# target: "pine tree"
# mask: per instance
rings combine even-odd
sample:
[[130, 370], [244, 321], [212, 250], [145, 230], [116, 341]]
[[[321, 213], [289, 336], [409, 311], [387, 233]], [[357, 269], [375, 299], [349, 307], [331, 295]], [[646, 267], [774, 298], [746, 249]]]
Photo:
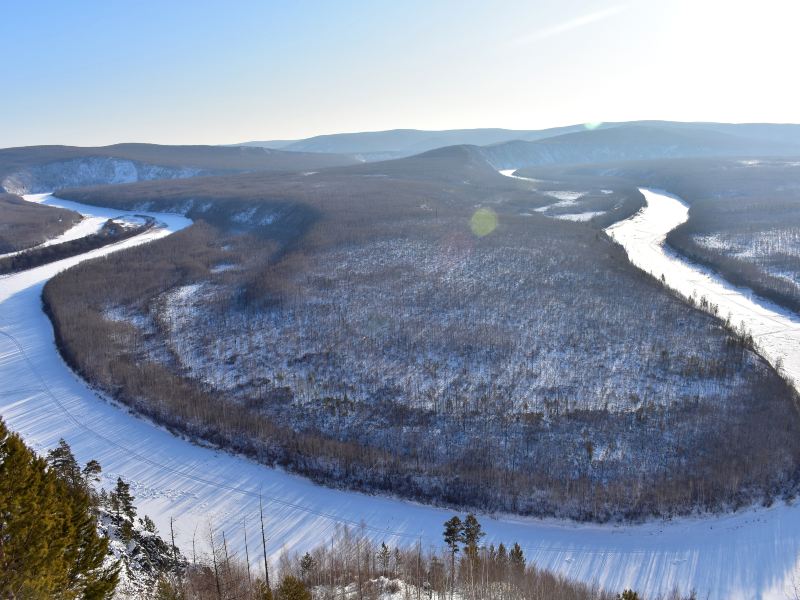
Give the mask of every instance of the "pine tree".
[[134, 498], [130, 492], [130, 485], [126, 483], [120, 478], [118, 478], [114, 492], [111, 494], [116, 498], [117, 506], [117, 516], [123, 515], [132, 521], [136, 514], [136, 509], [134, 503]]
[[470, 513], [466, 517], [463, 526], [463, 532], [462, 536], [465, 547], [465, 553], [472, 559], [476, 558], [479, 543], [481, 538], [485, 535], [480, 524], [474, 514]]
[[443, 533], [444, 540], [450, 551], [451, 557], [451, 577], [452, 581], [451, 588], [451, 600], [453, 596], [455, 585], [455, 557], [459, 550], [459, 546], [463, 540], [464, 528], [461, 520], [458, 516], [454, 516], [443, 524], [445, 528]]
[[182, 591], [179, 586], [169, 580], [163, 575], [159, 577], [155, 591], [154, 600], [183, 600], [187, 597]]
[[300, 565], [303, 578], [307, 580], [308, 576], [315, 570], [316, 566], [316, 561], [307, 551], [301, 559]]
[[273, 596], [272, 591], [263, 579], [258, 579], [255, 584], [255, 594], [256, 600], [273, 600]]
[[379, 550], [377, 556], [379, 562], [382, 568], [382, 573], [384, 577], [388, 576], [388, 570], [391, 554], [389, 548], [383, 541]]
[[82, 471], [82, 473], [84, 480], [87, 485], [95, 482], [99, 482], [100, 480], [99, 476], [102, 471], [101, 467], [99, 462], [95, 460], [89, 460], [85, 466]]
[[293, 576], [289, 575], [282, 580], [277, 590], [277, 600], [312, 600], [312, 596], [310, 592], [306, 587], [302, 581]]
[[58, 446], [47, 454], [47, 461], [49, 465], [61, 479], [67, 482], [74, 487], [83, 486], [84, 480], [80, 469], [70, 447], [63, 438], [59, 440]]
[[508, 554], [505, 545], [502, 543], [500, 543], [497, 550], [497, 556], [496, 561], [498, 569], [498, 575], [501, 580], [505, 580], [507, 571], [508, 563]]
[[143, 530], [149, 533], [156, 534], [157, 532], [156, 526], [152, 519], [147, 515], [145, 515], [141, 522]]
[[92, 497], [82, 484], [80, 471], [66, 442], [62, 442], [46, 459], [39, 458], [24, 444], [19, 436], [10, 433], [0, 419], [0, 515], [4, 515], [0, 523], [0, 598], [81, 598], [100, 600], [112, 596], [118, 576], [117, 566], [104, 568], [103, 564], [108, 548], [108, 541], [98, 535]]
[[526, 561], [522, 550], [518, 543], [515, 543], [509, 554], [509, 564], [512, 576], [519, 582], [525, 571]]

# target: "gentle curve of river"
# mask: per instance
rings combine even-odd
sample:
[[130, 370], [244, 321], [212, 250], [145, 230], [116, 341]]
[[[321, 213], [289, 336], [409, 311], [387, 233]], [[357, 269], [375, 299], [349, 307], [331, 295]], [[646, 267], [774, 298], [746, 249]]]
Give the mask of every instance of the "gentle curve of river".
[[[106, 486], [120, 476], [131, 482], [140, 513], [151, 515], [162, 532], [168, 530], [170, 517], [175, 517], [177, 542], [188, 551], [195, 531], [199, 544], [211, 520], [216, 528], [225, 530], [230, 549], [243, 550], [242, 519], [257, 522], [259, 492], [264, 495], [270, 554], [276, 559], [282, 549], [303, 550], [327, 539], [337, 524], [363, 524], [368, 535], [391, 544], [420, 542], [425, 546], [440, 546], [442, 524], [453, 512], [394, 499], [319, 487], [302, 478], [180, 439], [96, 395], [65, 366], [54, 346], [52, 329], [41, 309], [40, 296], [43, 283], [59, 271], [84, 260], [166, 235], [190, 224], [184, 217], [150, 213], [165, 226], [114, 246], [0, 279], [0, 415], [39, 452], [55, 446], [61, 436], [70, 443], [80, 462], [95, 458], [101, 462]], [[617, 591], [630, 586], [649, 596], [673, 589], [697, 589], [699, 598], [722, 599], [784, 598], [793, 579], [800, 550], [800, 509], [778, 504], [770, 509], [751, 509], [731, 515], [622, 526], [581, 525], [547, 520], [481, 516], [490, 543], [519, 541], [530, 561], [565, 575]], [[611, 228], [610, 233], [627, 248], [634, 263], [660, 271], [676, 258], [658, 258], [667, 215], [676, 219], [681, 202], [648, 190], [648, 206], [636, 216]], [[89, 217], [100, 217], [114, 211], [48, 198], [49, 204], [71, 208]], [[679, 289], [681, 270], [675, 264], [664, 272], [667, 282]], [[686, 277], [700, 277], [691, 267]], [[760, 338], [771, 339], [768, 330]]]

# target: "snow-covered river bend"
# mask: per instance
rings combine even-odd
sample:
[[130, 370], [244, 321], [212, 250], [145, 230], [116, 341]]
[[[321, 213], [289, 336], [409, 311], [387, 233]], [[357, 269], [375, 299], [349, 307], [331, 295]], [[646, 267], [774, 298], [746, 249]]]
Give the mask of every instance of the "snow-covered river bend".
[[610, 226], [606, 231], [625, 248], [632, 263], [659, 278], [663, 275], [665, 283], [685, 297], [705, 298], [719, 307], [719, 315], [723, 318], [730, 316], [730, 321], [737, 326], [742, 322], [755, 339], [760, 352], [773, 366], [781, 364], [784, 374], [797, 386], [800, 381], [800, 317], [795, 314], [753, 294], [750, 290], [734, 286], [710, 271], [687, 261], [665, 247], [663, 241], [668, 232], [688, 219], [688, 207], [680, 199], [665, 192], [641, 188], [647, 202], [646, 209], [626, 220]]
[[[97, 396], [63, 364], [54, 345], [52, 327], [41, 309], [40, 295], [43, 284], [58, 271], [90, 258], [161, 237], [189, 225], [188, 219], [150, 212], [163, 226], [116, 245], [0, 279], [0, 415], [38, 451], [49, 449], [62, 437], [70, 443], [80, 461], [97, 458], [103, 466], [106, 484], [121, 476], [132, 483], [140, 514], [151, 514], [162, 532], [168, 531], [170, 517], [175, 517], [178, 542], [189, 553], [194, 532], [200, 545], [211, 521], [217, 530], [224, 529], [230, 546], [242, 551], [242, 519], [256, 523], [260, 492], [263, 496], [270, 551], [274, 560], [283, 548], [290, 550], [306, 549], [327, 538], [338, 524], [363, 524], [369, 534], [388, 543], [440, 545], [442, 524], [453, 512], [399, 500], [319, 487], [300, 477], [264, 467], [243, 458], [188, 443]], [[785, 598], [797, 570], [800, 547], [800, 507], [776, 505], [769, 509], [754, 509], [727, 516], [685, 519], [623, 527], [574, 524], [530, 519], [480, 517], [488, 533], [487, 542], [520, 542], [529, 560], [573, 578], [619, 590], [628, 586], [650, 595], [672, 589], [697, 589], [699, 598], [724, 599]], [[625, 246], [635, 263], [664, 276], [671, 286], [691, 294], [692, 285], [718, 303], [725, 315], [727, 305], [748, 307], [752, 300], [733, 288], [714, 293], [705, 275], [666, 254], [659, 244], [667, 230], [685, 218], [685, 207], [675, 199], [647, 191], [648, 207], [636, 216], [611, 228], [610, 233]], [[121, 213], [47, 197], [46, 203], [72, 209], [90, 217], [117, 216]], [[756, 307], [753, 319], [773, 320], [775, 330], [791, 331], [781, 315], [770, 316], [767, 308]], [[747, 323], [761, 340], [785, 339], [779, 335]], [[786, 370], [795, 368], [790, 347], [775, 343], [775, 353], [786, 351]]]

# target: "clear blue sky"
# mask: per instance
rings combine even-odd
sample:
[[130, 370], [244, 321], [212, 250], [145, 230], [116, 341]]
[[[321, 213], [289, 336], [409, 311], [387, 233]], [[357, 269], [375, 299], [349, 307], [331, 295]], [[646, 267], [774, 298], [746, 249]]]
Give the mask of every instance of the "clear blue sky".
[[225, 143], [258, 139], [299, 138], [321, 133], [412, 127], [434, 129], [465, 127], [537, 128], [579, 122], [651, 118], [691, 120], [800, 122], [800, 87], [797, 63], [800, 52], [800, 0], [645, 0], [389, 1], [152, 0], [4, 0], [1, 5], [0, 146], [54, 143], [89, 145], [128, 141], [171, 143]]

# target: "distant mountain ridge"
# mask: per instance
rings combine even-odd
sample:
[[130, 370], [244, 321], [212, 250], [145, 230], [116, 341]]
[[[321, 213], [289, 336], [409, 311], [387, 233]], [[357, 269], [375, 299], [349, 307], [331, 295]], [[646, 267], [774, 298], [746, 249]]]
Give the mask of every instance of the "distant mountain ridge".
[[800, 156], [800, 127], [790, 132], [775, 131], [770, 138], [752, 137], [752, 133], [768, 135], [772, 132], [757, 128], [745, 129], [713, 125], [709, 128], [675, 126], [659, 124], [628, 124], [618, 126], [570, 133], [531, 142], [525, 141], [512, 141], [481, 148], [481, 152], [494, 167], [499, 169], [564, 164], [602, 163], [615, 161], [648, 160], [666, 158], [760, 156]]
[[355, 155], [365, 160], [379, 160], [408, 156], [447, 146], [458, 145], [490, 145], [515, 139], [534, 140], [584, 129], [583, 125], [575, 125], [542, 130], [513, 130], [497, 128], [445, 130], [440, 131], [407, 129], [398, 129], [385, 131], [332, 134], [315, 136], [310, 138], [288, 142], [284, 140], [246, 142], [238, 146], [253, 147], [263, 147], [293, 151], [314, 152], [330, 152]]
[[[572, 134], [585, 134], [577, 138], [567, 138], [563, 140], [584, 143], [581, 139], [602, 139], [602, 132], [617, 129], [632, 131], [630, 128], [649, 129], [651, 134], [658, 134], [651, 143], [659, 143], [658, 136], [666, 139], [666, 132], [673, 132], [672, 141], [680, 147], [680, 155], [684, 155], [691, 143], [705, 147], [701, 155], [709, 151], [722, 151], [723, 139], [713, 134], [736, 136], [739, 140], [728, 139], [737, 152], [748, 149], [742, 140], [749, 140], [752, 144], [750, 154], [766, 151], [785, 153], [800, 153], [800, 124], [736, 124], [705, 122], [634, 121], [585, 125], [580, 124], [537, 130], [516, 130], [495, 128], [443, 130], [439, 131], [404, 129], [370, 132], [330, 134], [292, 141], [283, 140], [246, 142], [238, 146], [247, 147], [264, 147], [294, 151], [348, 154], [368, 162], [404, 157], [451, 145], [495, 146], [513, 142], [538, 142]], [[655, 158], [659, 154], [655, 152], [646, 152], [644, 158]], [[499, 156], [504, 152], [490, 150], [489, 155]], [[710, 138], [706, 143], [700, 140], [704, 136]], [[516, 152], [506, 151], [508, 157]], [[630, 140], [640, 144], [642, 140]]]

